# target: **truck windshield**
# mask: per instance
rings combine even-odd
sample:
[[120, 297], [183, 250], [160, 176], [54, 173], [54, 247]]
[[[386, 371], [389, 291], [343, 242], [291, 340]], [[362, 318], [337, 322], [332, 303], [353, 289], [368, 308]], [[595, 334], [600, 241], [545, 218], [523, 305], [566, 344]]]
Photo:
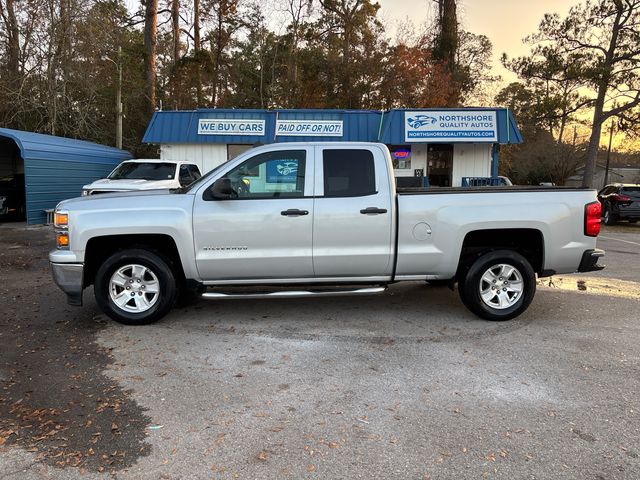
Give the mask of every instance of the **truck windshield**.
[[176, 165], [172, 163], [148, 162], [149, 163], [139, 162], [125, 162], [118, 166], [107, 178], [113, 180], [172, 180], [175, 176]]

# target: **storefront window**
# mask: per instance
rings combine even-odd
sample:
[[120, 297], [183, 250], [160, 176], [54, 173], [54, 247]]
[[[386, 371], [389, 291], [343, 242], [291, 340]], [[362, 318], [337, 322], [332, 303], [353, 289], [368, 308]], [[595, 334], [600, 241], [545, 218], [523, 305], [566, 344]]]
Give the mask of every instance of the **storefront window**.
[[240, 144], [228, 144], [227, 147], [227, 160], [231, 160], [248, 150], [252, 148], [252, 145]]
[[391, 145], [389, 147], [391, 154], [392, 161], [394, 170], [411, 170], [411, 145]]

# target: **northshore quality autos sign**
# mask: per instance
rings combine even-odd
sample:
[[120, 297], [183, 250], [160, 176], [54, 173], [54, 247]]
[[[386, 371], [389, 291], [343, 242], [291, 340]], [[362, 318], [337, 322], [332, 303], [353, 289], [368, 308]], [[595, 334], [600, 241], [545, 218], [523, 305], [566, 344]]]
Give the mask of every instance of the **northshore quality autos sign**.
[[480, 110], [476, 111], [450, 111], [416, 111], [404, 113], [405, 141], [410, 142], [440, 142], [445, 141], [468, 142], [497, 142], [497, 125], [496, 112]]

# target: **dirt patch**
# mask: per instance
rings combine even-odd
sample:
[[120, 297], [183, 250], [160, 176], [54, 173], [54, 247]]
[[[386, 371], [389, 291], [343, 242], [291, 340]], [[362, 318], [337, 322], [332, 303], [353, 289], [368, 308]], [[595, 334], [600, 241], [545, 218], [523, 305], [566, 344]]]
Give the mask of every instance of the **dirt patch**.
[[94, 320], [95, 308], [89, 294], [85, 292], [85, 308], [68, 307], [63, 293], [53, 284], [46, 255], [53, 244], [53, 234], [50, 228], [3, 227], [0, 239], [0, 295], [4, 302], [0, 319], [0, 450], [17, 446], [34, 453], [38, 460], [59, 467], [74, 466], [83, 471], [117, 471], [133, 464], [139, 456], [148, 454], [149, 447], [145, 440], [145, 427], [150, 423], [143, 410], [112, 380], [102, 373], [112, 361], [109, 351], [101, 348], [95, 342], [96, 333], [103, 327], [103, 323]]
[[565, 276], [554, 276], [548, 278], [538, 279], [538, 287], [545, 289], [557, 289], [567, 291], [578, 291], [587, 294], [605, 295], [626, 298], [636, 299], [640, 300], [640, 283], [636, 282], [607, 278], [595, 277]]

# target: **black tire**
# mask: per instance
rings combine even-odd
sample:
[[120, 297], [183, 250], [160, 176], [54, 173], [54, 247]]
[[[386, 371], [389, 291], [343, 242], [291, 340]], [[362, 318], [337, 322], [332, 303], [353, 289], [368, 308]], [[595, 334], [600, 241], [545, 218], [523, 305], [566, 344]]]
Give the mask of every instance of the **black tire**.
[[615, 215], [611, 212], [611, 208], [609, 206], [605, 206], [603, 216], [603, 223], [606, 225], [615, 225], [617, 221], [617, 219]]
[[[130, 249], [117, 252], [111, 256], [101, 265], [96, 274], [94, 285], [94, 292], [97, 304], [104, 313], [117, 322], [129, 325], [143, 325], [153, 323], [166, 315], [175, 303], [177, 292], [175, 275], [169, 266], [169, 262], [157, 253], [141, 249]], [[141, 281], [144, 289], [145, 277], [150, 285], [157, 283], [157, 294], [137, 291], [138, 295], [144, 297], [148, 303], [153, 303], [147, 310], [139, 312], [127, 311], [127, 309], [135, 309], [138, 302], [136, 298], [136, 292], [132, 292], [131, 299], [122, 307], [118, 306], [112, 298], [111, 280], [115, 273], [124, 268], [133, 265], [140, 265], [147, 269], [145, 276]], [[131, 278], [136, 278], [132, 269]], [[121, 292], [129, 295], [128, 290], [123, 292], [123, 286]], [[122, 287], [114, 286], [114, 290]]]
[[[497, 250], [485, 254], [475, 260], [459, 280], [458, 290], [462, 301], [471, 312], [484, 319], [494, 321], [505, 321], [516, 317], [527, 309], [534, 297], [536, 288], [535, 272], [526, 258], [513, 250]], [[496, 282], [508, 282], [504, 288], [509, 288], [509, 283], [520, 279], [522, 283], [522, 289], [518, 294], [513, 291], [505, 291], [509, 304], [514, 298], [514, 303], [502, 307], [485, 302], [481, 295], [481, 289], [484, 285], [493, 287], [492, 283], [484, 282], [483, 277], [490, 269], [499, 272], [499, 268], [491, 269], [500, 265], [506, 265], [515, 269], [515, 273], [506, 279], [500, 280], [496, 276]], [[498, 289], [494, 296], [502, 295]]]

